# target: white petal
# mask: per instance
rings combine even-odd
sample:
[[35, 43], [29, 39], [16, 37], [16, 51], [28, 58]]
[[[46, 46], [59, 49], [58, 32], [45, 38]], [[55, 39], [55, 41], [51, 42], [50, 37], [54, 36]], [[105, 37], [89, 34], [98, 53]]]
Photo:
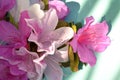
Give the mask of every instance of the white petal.
[[45, 14], [45, 16], [42, 22], [42, 25], [40, 26], [43, 26], [43, 29], [45, 33], [52, 31], [56, 28], [58, 22], [58, 18], [55, 10], [53, 9], [49, 9]]
[[30, 4], [35, 4], [36, 3], [40, 4], [41, 8], [42, 9], [46, 8], [45, 7], [44, 3], [42, 2], [44, 1], [38, 0], [30, 0]]
[[54, 31], [49, 34], [51, 35], [49, 35], [51, 40], [54, 41], [55, 41], [56, 45], [56, 47], [59, 47], [67, 42], [73, 37], [74, 33], [73, 29], [69, 27], [63, 27], [58, 29], [57, 29]]
[[30, 7], [28, 10], [29, 14], [31, 18], [37, 18], [42, 19], [44, 16], [45, 15], [43, 10], [40, 9], [40, 4], [34, 4], [31, 6]]
[[34, 61], [36, 69], [37, 74], [38, 72], [38, 77], [37, 75], [35, 79], [32, 80], [42, 80], [44, 71], [45, 70], [47, 65], [46, 64], [45, 62], [38, 59], [35, 59]]
[[65, 47], [60, 49], [55, 52], [54, 56], [58, 62], [67, 62], [68, 60], [68, 46]]
[[60, 65], [54, 60], [55, 59], [49, 58], [49, 56], [45, 58], [45, 60], [47, 64], [47, 66], [44, 73], [47, 79], [48, 80], [62, 80], [63, 76], [63, 72], [61, 68], [60, 69]]

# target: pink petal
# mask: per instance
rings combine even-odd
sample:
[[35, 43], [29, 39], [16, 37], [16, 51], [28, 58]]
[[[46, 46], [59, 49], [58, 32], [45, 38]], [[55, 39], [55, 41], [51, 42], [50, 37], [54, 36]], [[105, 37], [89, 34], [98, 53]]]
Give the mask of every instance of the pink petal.
[[38, 58], [38, 57], [37, 53], [33, 52], [30, 52], [23, 47], [21, 47], [17, 52], [16, 50], [16, 55], [17, 53], [20, 57], [21, 55], [21, 59], [22, 58], [20, 63], [18, 65], [19, 69], [27, 72], [27, 75], [29, 79], [33, 79], [37, 77], [38, 75], [38, 74], [35, 67], [35, 63], [32, 61], [34, 60]]
[[106, 22], [106, 21], [101, 22], [103, 23], [98, 23], [94, 25], [91, 25], [90, 28], [92, 30], [98, 35], [101, 35], [106, 36], [108, 32], [108, 26]]
[[87, 48], [87, 46], [81, 44], [77, 46], [79, 47], [78, 50], [78, 55], [80, 59], [80, 61], [90, 64], [92, 66], [94, 66], [96, 62], [96, 58], [93, 51]]
[[53, 59], [51, 58], [49, 58], [49, 56], [45, 58], [45, 63], [46, 61], [47, 66], [44, 73], [47, 79], [48, 80], [62, 80], [63, 74], [62, 69], [61, 69], [59, 64]]
[[38, 42], [39, 37], [41, 33], [41, 29], [39, 24], [39, 20], [35, 19], [26, 19], [27, 24], [32, 30], [30, 36], [28, 40], [36, 43]]
[[37, 51], [40, 52], [45, 52], [46, 54], [53, 55], [55, 51], [55, 46], [54, 42], [46, 41], [42, 42], [40, 42], [38, 43], [38, 47]]
[[107, 47], [108, 46], [109, 46], [111, 42], [109, 37], [102, 37], [100, 40], [99, 38], [96, 44], [93, 44], [93, 49], [97, 52], [103, 52]]
[[68, 7], [67, 7], [63, 1], [57, 0], [51, 0], [53, 1], [49, 1], [49, 6], [50, 8], [54, 8], [57, 12], [58, 17], [60, 18], [58, 19], [62, 19], [68, 15], [69, 11]]
[[0, 47], [0, 52], [1, 50], [0, 55], [0, 59], [2, 59], [8, 61], [10, 64], [15, 65], [19, 63], [21, 58], [21, 57], [18, 56], [13, 54], [13, 49], [11, 48], [4, 47]]
[[10, 72], [12, 75], [16, 75], [16, 76], [25, 74], [27, 73], [21, 70], [18, 70], [20, 69], [16, 66], [11, 66], [10, 68]]
[[10, 42], [10, 44], [12, 43], [23, 42], [19, 40], [21, 40], [21, 35], [17, 29], [11, 24], [8, 22], [4, 21], [0, 21], [0, 40], [4, 41], [2, 42], [7, 42], [9, 44]]
[[74, 37], [70, 43], [70, 44], [72, 47], [74, 52], [76, 53], [78, 49], [78, 44], [77, 39], [78, 41], [78, 37], [75, 33]]
[[83, 28], [78, 30], [77, 34], [79, 34], [86, 29], [90, 27], [91, 24], [94, 20], [95, 19], [91, 16], [86, 18], [86, 23], [83, 27]]
[[89, 27], [94, 20], [93, 16], [88, 17], [86, 18], [86, 22], [85, 27]]
[[0, 71], [2, 74], [0, 76], [0, 80], [27, 80], [27, 76], [25, 72], [20, 70], [18, 68], [14, 68], [18, 66], [16, 65], [15, 64], [13, 69], [13, 65], [9, 64], [9, 62], [5, 60], [0, 59]]
[[19, 29], [21, 33], [21, 35], [22, 33], [25, 38], [26, 38], [30, 35], [31, 29], [28, 27], [26, 22], [25, 19], [29, 19], [30, 18], [27, 11], [22, 11], [24, 12], [21, 12], [20, 16], [19, 25]]

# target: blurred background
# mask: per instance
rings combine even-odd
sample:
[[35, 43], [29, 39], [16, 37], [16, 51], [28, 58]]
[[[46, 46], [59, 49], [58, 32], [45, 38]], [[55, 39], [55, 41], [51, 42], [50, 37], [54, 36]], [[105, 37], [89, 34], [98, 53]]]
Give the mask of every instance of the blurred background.
[[66, 19], [66, 20], [71, 22], [73, 19], [77, 24], [77, 22], [81, 22], [84, 23], [85, 18], [89, 16], [93, 16], [95, 18], [95, 22], [100, 22], [104, 20], [106, 20], [108, 22], [109, 26], [109, 33], [108, 35], [111, 39], [111, 44], [104, 52], [96, 54], [97, 58], [97, 62], [95, 66], [94, 67], [90, 67], [89, 65], [83, 67], [83, 69], [77, 72], [71, 73], [69, 69], [70, 68], [64, 69], [63, 69], [65, 74], [64, 75], [64, 80], [120, 80], [120, 0], [63, 0], [69, 7], [71, 12]]

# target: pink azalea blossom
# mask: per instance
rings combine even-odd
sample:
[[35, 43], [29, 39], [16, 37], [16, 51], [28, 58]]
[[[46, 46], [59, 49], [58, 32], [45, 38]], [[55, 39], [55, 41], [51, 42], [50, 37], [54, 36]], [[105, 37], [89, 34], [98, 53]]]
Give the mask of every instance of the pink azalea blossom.
[[79, 29], [77, 33], [78, 34], [75, 34], [73, 39], [70, 43], [73, 48], [74, 52], [77, 52], [79, 57], [80, 57], [80, 61], [90, 64], [92, 67], [96, 62], [96, 58], [94, 52], [100, 52], [104, 51], [109, 44], [110, 44], [110, 40], [108, 36], [107, 37], [108, 30], [108, 26], [106, 22], [104, 20], [102, 23], [98, 23], [93, 25], [91, 24], [94, 20], [93, 17], [90, 17], [86, 18], [86, 23], [83, 28]]
[[27, 80], [27, 76], [25, 71], [20, 70], [17, 65], [19, 62], [19, 57], [15, 55], [14, 54], [14, 50], [20, 48], [18, 47], [24, 46], [24, 40], [21, 36], [20, 31], [17, 30], [13, 25], [8, 22], [4, 21], [0, 21], [0, 32], [1, 30], [0, 37], [0, 63], [1, 61], [0, 66], [2, 69], [0, 71], [3, 75], [0, 75], [0, 80], [17, 80], [15, 79], [22, 80]]
[[[29, 78], [31, 80], [41, 80], [42, 76], [41, 78], [42, 74], [43, 76], [42, 72], [44, 69], [46, 65], [45, 66], [42, 62], [42, 67], [41, 64], [34, 62], [37, 60], [34, 60], [40, 57], [36, 54], [38, 53], [28, 51], [26, 48], [28, 48], [27, 45], [28, 45], [27, 42], [27, 38], [29, 37], [31, 29], [29, 27], [28, 28], [24, 19], [27, 18], [25, 19], [29, 18], [28, 14], [25, 10], [25, 12], [22, 12], [21, 15], [19, 23], [19, 27], [18, 29], [10, 23], [5, 21], [0, 21], [0, 32], [1, 30], [0, 37], [0, 62], [1, 62], [0, 66], [2, 69], [0, 70], [1, 72], [5, 71], [3, 75], [0, 76], [0, 79], [2, 80], [6, 79], [4, 80], [27, 80]], [[39, 66], [41, 67], [38, 67]]]
[[[28, 40], [37, 44], [38, 47], [37, 52], [40, 57], [40, 58], [37, 59], [36, 62], [43, 62], [47, 65], [44, 72], [43, 72], [48, 80], [62, 80], [63, 74], [62, 69], [60, 67], [59, 62], [64, 62], [68, 60], [68, 51], [67, 47], [62, 49], [63, 50], [57, 50], [57, 48], [64, 44], [72, 38], [74, 33], [72, 29], [73, 28], [67, 27], [63, 27], [55, 30], [58, 20], [58, 18], [56, 14], [56, 11], [53, 9], [49, 9], [51, 10], [48, 10], [45, 14], [44, 18], [40, 19], [36, 18], [30, 19], [26, 19], [26, 21], [28, 25], [32, 30], [31, 34]], [[53, 75], [54, 74], [56, 75]]]
[[5, 16], [6, 12], [10, 10], [15, 4], [15, 0], [0, 0], [0, 19], [1, 19]]
[[49, 3], [49, 8], [54, 8], [57, 12], [58, 17], [59, 19], [63, 19], [68, 15], [69, 11], [68, 7], [66, 5], [63, 1], [59, 0], [50, 0]]

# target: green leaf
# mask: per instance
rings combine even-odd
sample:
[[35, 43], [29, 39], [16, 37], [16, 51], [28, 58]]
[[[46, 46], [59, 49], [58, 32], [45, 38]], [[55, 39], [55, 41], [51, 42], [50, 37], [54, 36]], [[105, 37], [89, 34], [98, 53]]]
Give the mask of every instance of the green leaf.
[[48, 10], [49, 8], [49, 0], [42, 0], [45, 6], [45, 9], [43, 10]]
[[78, 68], [81, 69], [83, 68], [84, 62], [83, 64], [80, 60]]
[[68, 51], [70, 63], [70, 67], [73, 72], [78, 71], [79, 70], [78, 65], [79, 67], [79, 58], [77, 54], [72, 52], [74, 51], [73, 50], [71, 46], [69, 45]]
[[79, 22], [75, 24], [77, 26], [77, 30], [80, 28], [82, 28], [82, 24], [83, 23]]

